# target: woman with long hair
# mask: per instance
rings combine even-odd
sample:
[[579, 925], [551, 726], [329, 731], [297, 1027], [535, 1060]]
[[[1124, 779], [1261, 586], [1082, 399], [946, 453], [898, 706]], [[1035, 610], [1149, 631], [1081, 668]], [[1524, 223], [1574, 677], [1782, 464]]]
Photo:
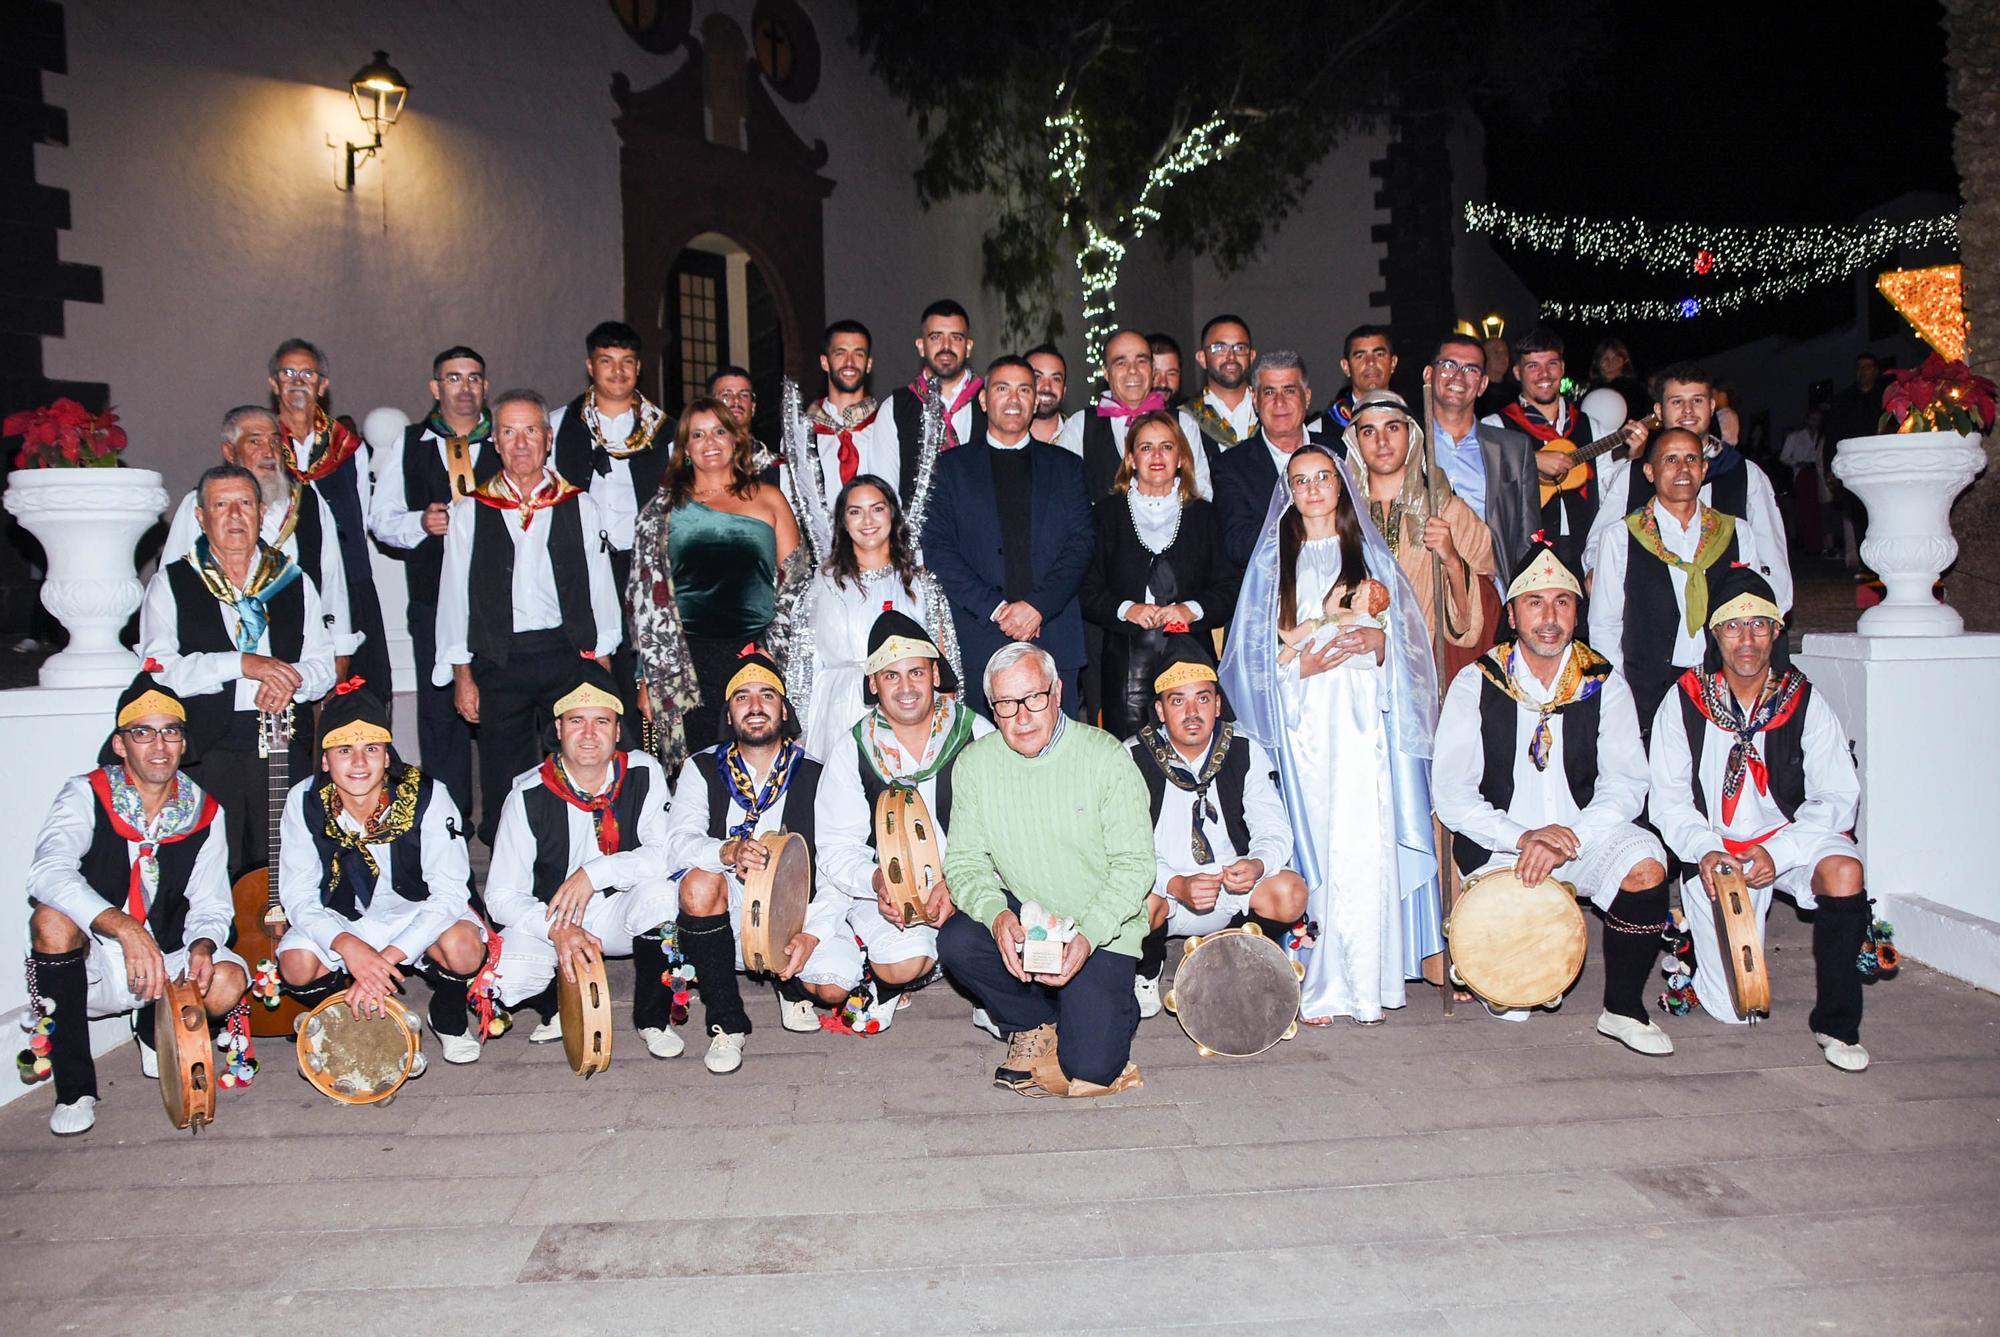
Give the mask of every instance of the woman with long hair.
[[866, 713], [863, 667], [871, 628], [883, 610], [895, 609], [920, 622], [945, 654], [959, 680], [963, 681], [957, 642], [944, 593], [932, 573], [917, 564], [902, 509], [893, 487], [876, 475], [858, 474], [839, 490], [832, 507], [834, 530], [829, 558], [794, 600], [782, 600], [780, 616], [771, 633], [772, 653], [784, 669], [789, 703], [801, 719], [807, 752], [819, 758]]
[[1131, 737], [1153, 719], [1153, 679], [1170, 627], [1206, 638], [1228, 613], [1235, 598], [1235, 578], [1226, 557], [1214, 506], [1197, 494], [1193, 450], [1173, 412], [1146, 412], [1134, 418], [1127, 429], [1125, 454], [1109, 494], [1094, 505], [1096, 547], [1080, 593], [1083, 615], [1104, 629], [1102, 689], [1103, 727], [1121, 740]]
[[1298, 946], [1308, 949], [1300, 1015], [1313, 1025], [1341, 1016], [1370, 1025], [1405, 1002], [1404, 981], [1419, 975], [1423, 958], [1442, 949], [1427, 767], [1437, 708], [1436, 673], [1414, 590], [1359, 506], [1355, 481], [1324, 445], [1309, 440], [1291, 455], [1241, 588], [1220, 677], [1241, 730], [1274, 755], [1294, 832], [1297, 869], [1308, 885], [1308, 927]]
[[754, 442], [721, 400], [695, 400], [680, 417], [672, 460], [658, 492], [640, 513], [635, 532], [633, 572], [626, 594], [637, 656], [641, 708], [655, 729], [657, 753], [672, 775], [689, 753], [709, 746], [719, 738], [723, 689], [745, 644], [761, 643], [775, 618], [780, 590], [803, 577], [805, 564], [794, 517], [779, 488], [759, 480], [753, 465]]

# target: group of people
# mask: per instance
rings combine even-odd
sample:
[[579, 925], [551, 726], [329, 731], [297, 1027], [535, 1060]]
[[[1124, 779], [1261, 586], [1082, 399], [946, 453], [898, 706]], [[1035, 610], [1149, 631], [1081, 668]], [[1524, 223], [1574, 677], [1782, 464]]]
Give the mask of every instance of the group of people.
[[[1529, 331], [1507, 349], [1520, 394], [1486, 415], [1488, 347], [1457, 333], [1426, 349], [1419, 406], [1389, 388], [1400, 361], [1389, 329], [1362, 325], [1343, 344], [1343, 388], [1322, 412], [1299, 354], [1258, 348], [1240, 316], [1210, 318], [1194, 348], [1201, 388], [1183, 399], [1157, 336], [1121, 329], [1104, 342], [1100, 394], [1065, 417], [1068, 363], [1053, 346], [976, 361], [967, 312], [947, 299], [921, 314], [914, 379], [876, 400], [871, 332], [841, 320], [822, 339], [823, 394], [787, 402], [775, 444], [755, 439], [752, 378], [729, 366], [674, 419], [641, 393], [644, 349], [629, 326], [607, 321], [585, 337], [583, 390], [556, 408], [532, 389], [490, 394], [485, 360], [462, 344], [433, 359], [430, 410], [379, 458], [325, 406], [331, 367], [314, 344], [288, 339], [269, 361], [269, 402], [225, 414], [219, 462], [184, 500], [140, 613], [142, 673], [122, 698], [100, 765], [58, 795], [32, 865], [31, 995], [47, 1019], [58, 1134], [90, 1128], [97, 1095], [84, 1017], [138, 1010], [142, 1055], [165, 980], [186, 975], [219, 1023], [250, 995], [381, 1011], [415, 973], [431, 986], [428, 1020], [446, 1062], [477, 1061], [494, 1011], [536, 1014], [531, 1042], [562, 1038], [555, 983], [607, 954], [635, 961], [634, 1024], [652, 1056], [680, 1055], [691, 979], [713, 1074], [737, 1071], [752, 1027], [739, 982], [744, 889], [768, 871], [774, 831], [803, 835], [813, 857], [806, 923], [770, 971], [787, 1029], [881, 1033], [922, 988], [948, 979], [1006, 1050], [994, 1080], [1029, 1095], [1096, 1096], [1135, 1084], [1134, 1028], [1159, 1009], [1169, 939], [1252, 925], [1302, 963], [1301, 1020], [1379, 1025], [1420, 980], [1445, 989], [1443, 911], [1457, 876], [1511, 869], [1530, 886], [1558, 878], [1603, 913], [1603, 1034], [1642, 1055], [1673, 1051], [1645, 1002], [1679, 876], [1699, 1006], [1736, 1022], [1707, 895], [1722, 864], [1740, 865], [1763, 911], [1775, 887], [1815, 912], [1816, 1041], [1837, 1068], [1865, 1068], [1857, 955], [1870, 920], [1851, 837], [1859, 788], [1840, 724], [1784, 652], [1791, 581], [1771, 486], [1714, 434], [1713, 382], [1695, 366], [1668, 367], [1595, 450], [1552, 331]], [[418, 675], [415, 765], [395, 748], [369, 539], [405, 559]], [[886, 791], [914, 791], [936, 830], [943, 875], [910, 914], [885, 879], [874, 814]], [[287, 926], [270, 963], [231, 951], [230, 880], [274, 862]], [[1028, 938], [1059, 943], [1059, 966], [1028, 970]], [[483, 887], [470, 874], [474, 836], [491, 851]], [[272, 797], [274, 759], [296, 782]]]

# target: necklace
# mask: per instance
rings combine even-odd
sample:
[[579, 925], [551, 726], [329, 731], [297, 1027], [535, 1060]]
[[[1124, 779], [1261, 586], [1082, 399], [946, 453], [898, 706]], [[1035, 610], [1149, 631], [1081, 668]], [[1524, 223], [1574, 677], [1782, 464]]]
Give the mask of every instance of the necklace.
[[[1162, 498], [1145, 497], [1135, 488], [1128, 490], [1128, 513], [1136, 537], [1143, 548], [1156, 554], [1173, 548], [1186, 511], [1178, 496], [1171, 493]], [[1172, 506], [1172, 525], [1165, 542], [1156, 547], [1150, 544], [1138, 518], [1141, 510], [1149, 510], [1157, 516], [1166, 514], [1170, 502]]]

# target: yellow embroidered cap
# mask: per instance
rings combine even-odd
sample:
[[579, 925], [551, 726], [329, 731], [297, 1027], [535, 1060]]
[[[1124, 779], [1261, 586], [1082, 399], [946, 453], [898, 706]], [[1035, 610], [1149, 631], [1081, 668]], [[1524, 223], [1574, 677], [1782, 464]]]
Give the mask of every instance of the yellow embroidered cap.
[[864, 672], [868, 674], [877, 673], [889, 665], [908, 658], [941, 658], [937, 647], [928, 640], [899, 635], [889, 637], [870, 653], [864, 662]]
[[371, 743], [391, 744], [394, 737], [389, 730], [369, 721], [357, 719], [322, 736], [321, 750], [344, 746], [359, 746]]
[[1171, 665], [1154, 679], [1155, 695], [1161, 695], [1191, 683], [1220, 681], [1216, 672], [1210, 665], [1190, 660], [1182, 660]]
[[1774, 602], [1756, 593], [1745, 591], [1712, 610], [1707, 625], [1712, 629], [1723, 623], [1741, 618], [1765, 617], [1781, 624], [1784, 620], [1782, 612]]
[[746, 685], [761, 684], [770, 687], [781, 695], [785, 695], [785, 685], [775, 662], [765, 654], [753, 642], [745, 645], [739, 653], [740, 666], [728, 680], [723, 693], [725, 701]]
[[616, 683], [609, 671], [588, 652], [579, 653], [571, 674], [562, 685], [564, 689], [555, 702], [552, 713], [557, 720], [574, 710], [601, 707], [621, 716], [624, 712], [624, 704], [618, 693]]
[[1584, 595], [1581, 586], [1575, 576], [1556, 556], [1552, 548], [1542, 547], [1532, 561], [1519, 572], [1507, 589], [1506, 597], [1509, 602], [1526, 593], [1543, 590], [1567, 591], [1580, 599]]
[[134, 721], [152, 715], [166, 715], [183, 721], [187, 719], [185, 707], [179, 699], [158, 685], [152, 675], [163, 671], [161, 664], [150, 657], [120, 698], [116, 715], [116, 727], [123, 730]]

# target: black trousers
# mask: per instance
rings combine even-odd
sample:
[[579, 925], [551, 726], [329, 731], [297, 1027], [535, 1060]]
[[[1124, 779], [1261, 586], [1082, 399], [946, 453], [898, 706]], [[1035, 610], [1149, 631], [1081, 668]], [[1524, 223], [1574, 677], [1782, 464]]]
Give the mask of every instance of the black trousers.
[[416, 700], [421, 768], [437, 782], [443, 783], [460, 813], [469, 821], [473, 814], [471, 728], [455, 709], [453, 688], [431, 686], [435, 657], [435, 604], [409, 603], [407, 623], [412, 640], [417, 679]]
[[564, 692], [578, 653], [563, 630], [553, 629], [514, 634], [505, 665], [475, 655], [471, 668], [480, 694], [479, 784], [482, 808], [477, 834], [491, 848], [503, 803], [517, 775], [539, 765], [545, 754], [545, 741], [553, 731], [553, 705]]
[[762, 648], [768, 633], [767, 629], [739, 637], [720, 638], [686, 635], [689, 654], [702, 702], [684, 715], [682, 723], [688, 754], [699, 751], [720, 741], [727, 715], [724, 688], [739, 666], [740, 651], [746, 643], [754, 642]]
[[[245, 873], [268, 864], [268, 829], [270, 820], [269, 767], [257, 749], [257, 712], [236, 711], [224, 738], [200, 750], [194, 762], [186, 767], [187, 772], [218, 804], [227, 822], [229, 876], [232, 883]], [[299, 707], [289, 757], [290, 777], [293, 784], [317, 774], [313, 745], [314, 725], [310, 708]]]
[[625, 707], [620, 723], [620, 746], [629, 750], [641, 746], [640, 724], [643, 718], [638, 702], [636, 650], [631, 633], [630, 621], [622, 612], [627, 606], [625, 593], [633, 563], [632, 551], [612, 548], [609, 555], [616, 595], [621, 611], [621, 637], [619, 647], [611, 658], [611, 672]]

